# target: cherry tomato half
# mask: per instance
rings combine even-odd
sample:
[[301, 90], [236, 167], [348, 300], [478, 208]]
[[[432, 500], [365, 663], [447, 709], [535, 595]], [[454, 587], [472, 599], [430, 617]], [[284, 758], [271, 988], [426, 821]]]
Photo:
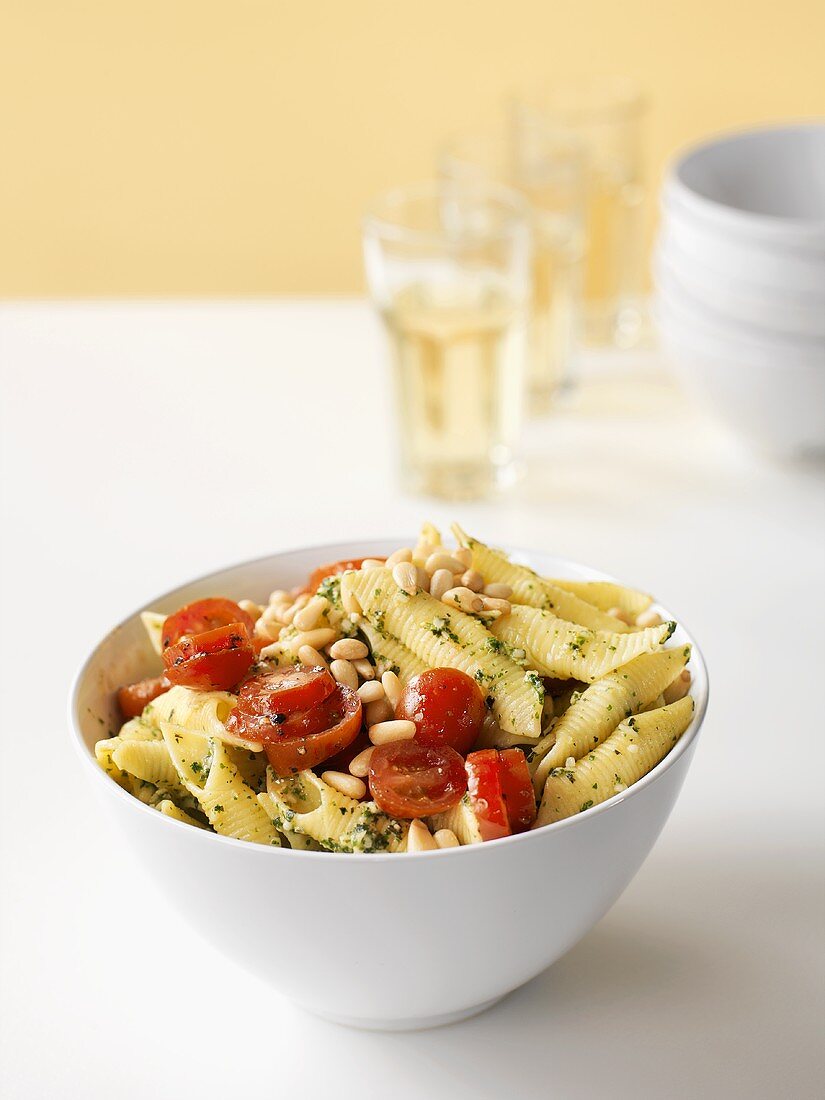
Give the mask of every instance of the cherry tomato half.
[[242, 683], [239, 690], [239, 701], [228, 722], [228, 729], [237, 735], [257, 740], [261, 729], [269, 730], [273, 715], [283, 716], [297, 710], [305, 710], [320, 703], [332, 694], [336, 686], [336, 682], [327, 670], [319, 666], [291, 665], [252, 675]]
[[518, 748], [510, 748], [499, 751], [500, 779], [502, 792], [506, 807], [510, 828], [513, 833], [519, 833], [529, 829], [536, 817], [536, 799], [524, 751]]
[[491, 748], [470, 753], [465, 762], [468, 784], [468, 793], [470, 807], [476, 817], [482, 841], [496, 839], [511, 834], [501, 779], [502, 770], [498, 751]]
[[413, 819], [444, 812], [457, 804], [467, 788], [467, 779], [462, 758], [456, 750], [447, 745], [429, 746], [421, 744], [414, 740], [403, 740], [376, 747], [370, 758], [369, 785], [371, 796], [379, 807], [387, 813], [398, 818]]
[[148, 704], [171, 688], [172, 684], [165, 675], [149, 678], [121, 687], [116, 694], [119, 706], [124, 718], [128, 719], [139, 716]]
[[344, 685], [336, 684], [334, 692], [313, 707], [283, 715], [273, 715], [268, 730], [258, 729], [257, 734], [263, 742], [270, 765], [278, 776], [286, 776], [298, 771], [314, 767], [343, 750], [356, 739], [361, 728], [362, 705], [357, 693]]
[[[368, 558], [360, 558], [356, 559], [344, 559], [323, 565], [315, 569], [309, 578], [305, 591], [314, 593], [323, 581], [330, 576], [335, 576], [350, 570], [360, 569], [363, 563]], [[385, 561], [382, 557], [373, 560]]]
[[193, 635], [183, 635], [176, 643], [165, 648], [162, 655], [167, 678], [174, 684], [182, 685], [198, 690], [228, 690], [236, 685], [248, 671], [254, 659], [254, 651], [248, 629], [244, 623], [235, 623]]
[[416, 724], [416, 741], [425, 745], [447, 745], [464, 755], [469, 751], [479, 736], [486, 711], [484, 696], [479, 686], [471, 677], [457, 669], [437, 668], [428, 670], [412, 678], [405, 687], [396, 707], [395, 718], [411, 720]]
[[184, 635], [195, 635], [238, 623], [244, 624], [250, 636], [253, 634], [254, 620], [233, 601], [223, 598], [209, 598], [196, 601], [181, 608], [164, 620], [161, 635], [163, 648], [176, 644]]

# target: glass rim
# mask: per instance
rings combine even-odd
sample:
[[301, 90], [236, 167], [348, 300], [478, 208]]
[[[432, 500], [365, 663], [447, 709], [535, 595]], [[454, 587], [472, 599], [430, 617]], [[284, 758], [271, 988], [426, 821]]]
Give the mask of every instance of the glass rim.
[[566, 124], [575, 123], [580, 124], [612, 122], [639, 115], [647, 108], [649, 100], [646, 92], [632, 76], [605, 76], [595, 77], [582, 76], [556, 82], [546, 87], [535, 104], [522, 97], [516, 97], [516, 103], [523, 108], [537, 111], [552, 123], [552, 119], [559, 119]]
[[512, 235], [514, 230], [529, 232], [530, 206], [526, 199], [515, 189], [504, 184], [483, 180], [448, 180], [436, 178], [395, 187], [381, 193], [368, 203], [362, 217], [363, 232], [383, 239], [440, 245], [452, 238], [446, 230], [416, 228], [392, 218], [392, 209], [402, 209], [403, 204], [412, 201], [438, 197], [451, 191], [484, 197], [508, 216], [503, 225], [475, 234], [481, 240], [495, 240]]

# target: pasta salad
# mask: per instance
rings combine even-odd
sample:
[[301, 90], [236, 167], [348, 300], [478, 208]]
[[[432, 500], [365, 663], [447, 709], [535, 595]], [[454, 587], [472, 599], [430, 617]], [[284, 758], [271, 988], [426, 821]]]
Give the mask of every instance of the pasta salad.
[[96, 743], [97, 762], [121, 787], [157, 811], [194, 827], [261, 844], [331, 852], [413, 852], [480, 843], [557, 822], [618, 796], [662, 760], [692, 721], [690, 647], [667, 645], [676, 623], [662, 621], [647, 594], [610, 582], [545, 578], [453, 526], [457, 545], [448, 548], [435, 528], [425, 523], [416, 546], [399, 549], [388, 557], [342, 561], [319, 566], [301, 589], [273, 591], [266, 606], [218, 597], [192, 603], [167, 616], [145, 612], [144, 622], [164, 672], [117, 691], [124, 722], [118, 734]]

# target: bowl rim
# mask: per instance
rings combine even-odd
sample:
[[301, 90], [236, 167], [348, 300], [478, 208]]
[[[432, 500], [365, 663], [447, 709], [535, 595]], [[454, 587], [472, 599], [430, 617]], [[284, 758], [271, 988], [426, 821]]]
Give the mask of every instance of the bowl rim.
[[[712, 220], [717, 227], [725, 226], [733, 230], [754, 231], [777, 243], [797, 244], [803, 243], [818, 249], [822, 243], [818, 235], [825, 235], [825, 218], [806, 218], [749, 211], [700, 194], [684, 181], [682, 172], [691, 159], [715, 147], [747, 140], [766, 134], [785, 134], [809, 131], [825, 131], [825, 119], [817, 117], [786, 122], [757, 125], [720, 131], [690, 144], [675, 155], [666, 169], [662, 193], [665, 204], [670, 199], [698, 216]], [[809, 239], [812, 232], [816, 233], [816, 240]]]
[[[155, 823], [185, 830], [195, 843], [214, 843], [238, 847], [244, 852], [279, 853], [273, 858], [324, 860], [337, 853], [304, 851], [285, 846], [261, 845], [196, 828], [161, 814], [123, 789], [104, 772], [85, 742], [79, 720], [79, 697], [87, 672], [98, 652], [111, 636], [154, 605], [171, 597], [182, 588], [207, 582], [218, 574], [290, 555], [324, 551], [335, 547], [337, 556], [358, 556], [357, 551], [391, 544], [395, 547], [410, 545], [410, 539], [375, 539], [315, 543], [291, 547], [214, 569], [166, 590], [126, 616], [102, 637], [83, 660], [72, 680], [68, 698], [68, 723], [73, 746], [88, 774], [93, 774], [103, 790]], [[446, 849], [402, 853], [406, 858], [427, 859], [439, 856], [451, 858], [468, 858], [470, 852], [478, 852], [515, 844], [524, 845], [542, 836], [575, 826], [579, 820], [614, 811], [625, 802], [656, 781], [686, 752], [697, 738], [707, 711], [710, 687], [706, 661], [692, 633], [681, 620], [654, 601], [653, 608], [660, 608], [685, 631], [691, 648], [691, 661], [701, 674], [699, 691], [694, 698], [695, 707], [692, 720], [674, 748], [653, 768], [637, 782], [600, 804], [573, 816], [535, 829], [482, 843]], [[508, 553], [518, 557], [553, 556], [559, 566], [588, 572], [587, 580], [603, 580], [619, 584], [623, 583], [609, 574], [573, 560], [519, 547], [508, 547]], [[347, 859], [378, 864], [397, 857], [400, 853], [376, 852], [347, 853]], [[327, 556], [318, 560], [333, 560]]]

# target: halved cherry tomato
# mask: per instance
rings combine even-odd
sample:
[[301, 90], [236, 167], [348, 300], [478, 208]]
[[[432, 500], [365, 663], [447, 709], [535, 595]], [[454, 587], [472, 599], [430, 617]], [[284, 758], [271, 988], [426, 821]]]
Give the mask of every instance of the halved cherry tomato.
[[[344, 559], [323, 565], [315, 569], [308, 580], [305, 591], [314, 593], [320, 585], [327, 577], [339, 575], [348, 570], [355, 570], [360, 569], [363, 563], [368, 558], [359, 558], [357, 559]], [[384, 561], [384, 558], [377, 558], [373, 560]]]
[[477, 819], [480, 834], [483, 842], [509, 835], [511, 831], [509, 823], [502, 785], [502, 770], [498, 751], [492, 748], [473, 752], [468, 755], [465, 763], [468, 782], [468, 794], [470, 807]]
[[324, 761], [324, 769], [347, 773], [352, 760], [371, 745], [366, 730], [362, 730], [352, 742], [340, 752]]
[[225, 598], [208, 598], [188, 604], [165, 619], [161, 634], [163, 648], [173, 645], [185, 635], [195, 635], [238, 623], [245, 624], [251, 637], [254, 627], [254, 620], [233, 601]]
[[255, 655], [247, 626], [243, 623], [233, 623], [193, 635], [183, 635], [176, 643], [165, 648], [162, 655], [167, 677], [174, 684], [182, 685], [198, 690], [228, 690], [238, 684], [250, 668]]
[[509, 748], [499, 752], [501, 786], [509, 823], [512, 833], [519, 833], [529, 829], [536, 817], [536, 802], [532, 782], [524, 752], [518, 748]]
[[412, 678], [405, 687], [396, 707], [395, 718], [411, 720], [416, 726], [415, 740], [424, 745], [448, 745], [464, 755], [469, 751], [479, 736], [486, 711], [484, 696], [476, 682], [462, 671], [450, 668], [437, 668], [428, 670]]
[[297, 710], [305, 710], [320, 703], [333, 693], [337, 683], [327, 670], [319, 666], [291, 665], [253, 674], [240, 685], [238, 705], [230, 717], [230, 730], [241, 736], [256, 739], [260, 728], [269, 729], [272, 715], [282, 716]]
[[258, 727], [257, 734], [262, 741], [270, 764], [277, 775], [285, 776], [298, 771], [314, 767], [343, 750], [356, 739], [361, 728], [362, 705], [357, 693], [344, 685], [337, 685], [332, 694], [313, 707], [283, 715], [272, 714], [268, 730]]
[[403, 740], [376, 747], [370, 758], [369, 783], [370, 792], [377, 805], [388, 814], [399, 818], [410, 819], [428, 816], [446, 811], [458, 803], [467, 788], [467, 778], [461, 756], [449, 745], [427, 746], [412, 740]]
[[117, 693], [117, 698], [120, 709], [124, 717], [128, 719], [139, 716], [148, 704], [171, 688], [172, 684], [164, 675], [157, 677], [149, 678], [121, 687]]

